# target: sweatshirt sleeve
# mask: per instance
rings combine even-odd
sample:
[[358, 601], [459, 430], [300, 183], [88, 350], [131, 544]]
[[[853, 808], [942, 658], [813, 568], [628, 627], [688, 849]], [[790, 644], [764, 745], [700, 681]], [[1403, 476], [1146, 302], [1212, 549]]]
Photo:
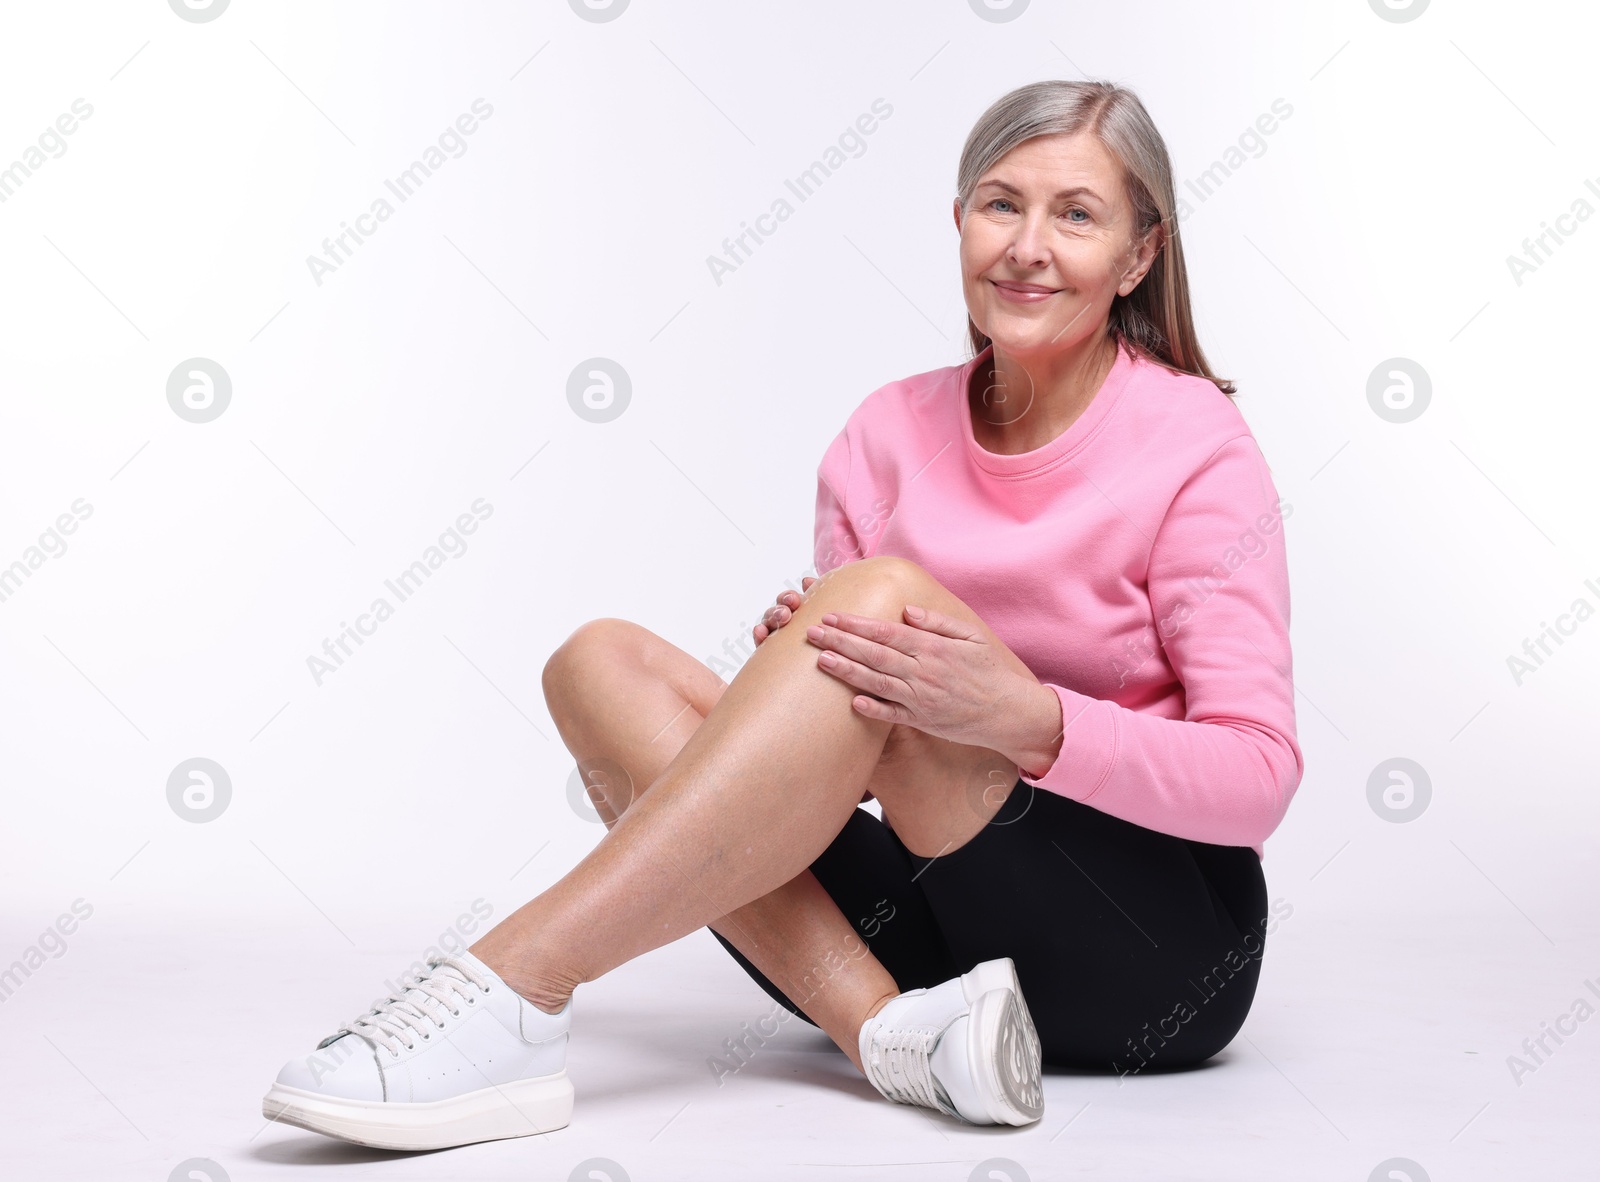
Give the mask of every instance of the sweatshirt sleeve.
[[814, 562], [818, 577], [837, 567], [865, 556], [861, 542], [852, 526], [845, 499], [849, 489], [852, 457], [847, 429], [840, 431], [827, 449], [818, 469], [814, 532]]
[[1205, 843], [1258, 846], [1281, 821], [1303, 774], [1303, 757], [1296, 738], [1289, 632], [1289, 589], [1280, 503], [1255, 439], [1245, 434], [1222, 445], [1179, 489], [1153, 539], [1147, 576], [1153, 628], [1184, 690], [1185, 714], [1182, 720], [1136, 711], [1047, 682], [1061, 701], [1063, 731], [1061, 748], [1053, 765], [1039, 777], [1023, 773], [1021, 779], [1144, 827]]

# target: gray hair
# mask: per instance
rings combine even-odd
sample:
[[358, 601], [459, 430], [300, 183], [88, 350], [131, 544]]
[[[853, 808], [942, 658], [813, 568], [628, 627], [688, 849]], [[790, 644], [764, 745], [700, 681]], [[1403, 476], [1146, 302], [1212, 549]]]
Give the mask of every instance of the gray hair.
[[[1212, 373], [1199, 345], [1194, 326], [1174, 196], [1173, 172], [1165, 142], [1134, 91], [1107, 81], [1045, 80], [1022, 86], [1001, 97], [983, 113], [968, 136], [958, 165], [957, 194], [965, 218], [980, 178], [1014, 147], [1039, 136], [1090, 131], [1122, 166], [1126, 193], [1134, 211], [1136, 240], [1159, 225], [1161, 238], [1155, 260], [1141, 283], [1127, 296], [1114, 296], [1109, 315], [1109, 331], [1135, 353], [1150, 357], [1173, 371], [1207, 378], [1232, 397], [1235, 384]], [[991, 341], [968, 316], [968, 336], [975, 356]]]

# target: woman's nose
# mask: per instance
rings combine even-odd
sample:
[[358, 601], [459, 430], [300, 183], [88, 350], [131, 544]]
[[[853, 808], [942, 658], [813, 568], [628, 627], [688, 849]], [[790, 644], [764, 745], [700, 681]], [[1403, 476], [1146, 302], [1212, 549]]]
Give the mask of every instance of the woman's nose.
[[1008, 247], [1008, 256], [1017, 266], [1033, 266], [1048, 259], [1048, 249], [1042, 220], [1029, 216], [1019, 222], [1015, 233]]

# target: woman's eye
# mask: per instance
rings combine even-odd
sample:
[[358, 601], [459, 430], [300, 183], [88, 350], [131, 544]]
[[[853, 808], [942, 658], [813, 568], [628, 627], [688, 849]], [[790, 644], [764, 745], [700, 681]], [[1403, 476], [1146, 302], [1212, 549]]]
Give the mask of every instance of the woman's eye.
[[998, 198], [992, 200], [989, 204], [989, 208], [993, 209], [998, 205], [1010, 205], [1010, 202], [1006, 199]]
[[[1086, 211], [1079, 207], [1073, 207], [1067, 211], [1068, 220], [1073, 222], [1073, 224], [1082, 224], [1090, 218]], [[1081, 220], [1073, 217], [1076, 213], [1083, 215]]]

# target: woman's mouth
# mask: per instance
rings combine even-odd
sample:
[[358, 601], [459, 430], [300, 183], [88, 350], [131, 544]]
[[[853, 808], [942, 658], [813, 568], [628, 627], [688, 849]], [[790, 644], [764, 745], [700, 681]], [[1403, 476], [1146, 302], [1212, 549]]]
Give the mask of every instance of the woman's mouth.
[[1036, 304], [1058, 293], [1059, 289], [1054, 289], [1035, 284], [1015, 283], [1000, 281], [990, 281], [1001, 298], [1009, 302], [1024, 304]]

